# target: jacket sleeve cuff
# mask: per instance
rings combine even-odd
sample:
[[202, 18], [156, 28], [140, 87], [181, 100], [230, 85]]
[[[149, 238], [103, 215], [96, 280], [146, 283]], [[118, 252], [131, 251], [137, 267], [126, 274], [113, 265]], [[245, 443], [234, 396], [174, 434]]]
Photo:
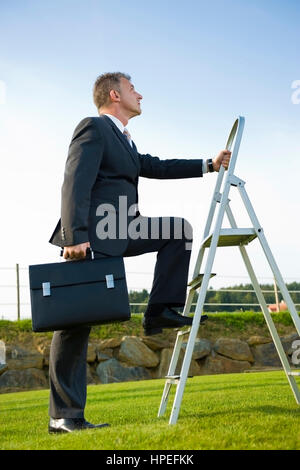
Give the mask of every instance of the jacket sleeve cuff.
[[80, 230], [72, 231], [62, 226], [61, 230], [61, 234], [62, 246], [72, 246], [88, 242], [89, 240], [88, 231], [86, 230]]

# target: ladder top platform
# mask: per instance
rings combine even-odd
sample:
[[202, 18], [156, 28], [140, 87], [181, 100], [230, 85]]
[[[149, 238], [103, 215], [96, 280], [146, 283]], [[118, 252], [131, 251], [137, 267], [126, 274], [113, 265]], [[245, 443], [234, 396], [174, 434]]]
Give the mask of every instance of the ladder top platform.
[[[236, 246], [245, 245], [249, 243], [257, 237], [257, 235], [254, 228], [224, 228], [220, 230], [220, 233], [217, 246], [225, 247], [223, 246]], [[213, 234], [211, 234], [203, 241], [202, 246], [206, 248], [210, 246]]]

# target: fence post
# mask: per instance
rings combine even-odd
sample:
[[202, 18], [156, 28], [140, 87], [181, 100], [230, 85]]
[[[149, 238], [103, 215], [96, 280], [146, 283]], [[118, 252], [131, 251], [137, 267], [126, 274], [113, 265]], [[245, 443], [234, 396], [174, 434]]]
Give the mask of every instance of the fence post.
[[274, 279], [274, 286], [275, 300], [277, 311], [278, 313], [280, 310], [279, 301], [278, 294], [278, 290], [275, 278]]
[[20, 320], [20, 289], [19, 272], [19, 265], [17, 262], [16, 267], [16, 272], [17, 290], [17, 318], [19, 322]]

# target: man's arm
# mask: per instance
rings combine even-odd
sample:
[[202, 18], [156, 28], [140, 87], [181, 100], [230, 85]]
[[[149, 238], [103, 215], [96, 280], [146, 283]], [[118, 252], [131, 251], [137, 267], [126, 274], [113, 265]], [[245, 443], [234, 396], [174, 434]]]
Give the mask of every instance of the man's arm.
[[90, 206], [91, 192], [97, 176], [102, 158], [103, 152], [103, 140], [99, 132], [94, 123], [92, 118], [86, 118], [81, 121], [76, 128], [73, 135], [66, 164], [62, 192], [61, 217], [61, 224], [62, 236], [64, 240], [64, 258], [79, 258], [86, 254], [86, 248], [89, 247], [88, 232], [88, 218]]
[[[161, 160], [157, 157], [152, 156], [148, 154], [138, 154], [141, 167], [140, 176], [144, 177], [160, 179], [173, 179], [197, 177], [203, 176], [203, 159], [171, 159]], [[222, 150], [212, 161], [214, 171], [219, 171], [221, 164], [226, 169], [228, 168], [231, 152], [227, 150]]]

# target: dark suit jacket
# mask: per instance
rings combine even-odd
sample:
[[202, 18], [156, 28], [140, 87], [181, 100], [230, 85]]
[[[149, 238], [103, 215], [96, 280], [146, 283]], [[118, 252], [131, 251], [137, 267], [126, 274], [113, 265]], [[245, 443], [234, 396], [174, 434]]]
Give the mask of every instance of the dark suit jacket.
[[[65, 169], [64, 180], [62, 188], [61, 217], [49, 242], [60, 247], [75, 245], [89, 241], [93, 250], [114, 256], [119, 256], [126, 251], [129, 239], [99, 239], [96, 232], [98, 222], [108, 215], [96, 215], [98, 205], [105, 203], [111, 204], [115, 207], [118, 221], [119, 196], [127, 196], [127, 211], [130, 206], [138, 202], [138, 182], [139, 176], [150, 178], [165, 179], [198, 177], [202, 175], [202, 159], [173, 159], [161, 160], [148, 154], [139, 154], [133, 142], [133, 148], [118, 128], [109, 117], [102, 115], [98, 117], [89, 117], [82, 120], [75, 129], [71, 142]], [[127, 217], [128, 225], [135, 214]], [[117, 237], [119, 227], [117, 222]]]

